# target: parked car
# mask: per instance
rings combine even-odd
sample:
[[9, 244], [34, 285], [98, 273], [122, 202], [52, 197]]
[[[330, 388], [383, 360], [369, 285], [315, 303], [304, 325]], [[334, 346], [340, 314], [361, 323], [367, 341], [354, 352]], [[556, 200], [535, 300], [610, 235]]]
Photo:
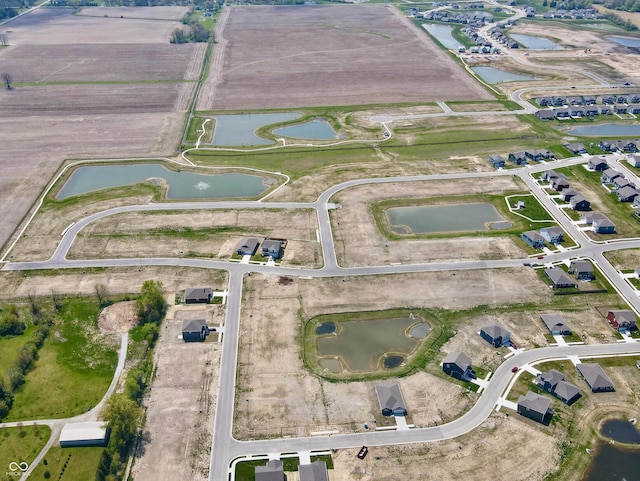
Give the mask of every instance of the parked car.
[[518, 371], [519, 368], [516, 366], [514, 366], [511, 371], [512, 372], [514, 373]]
[[362, 446], [362, 447], [358, 453], [357, 456], [361, 460], [365, 458], [368, 453], [368, 449], [366, 446]]

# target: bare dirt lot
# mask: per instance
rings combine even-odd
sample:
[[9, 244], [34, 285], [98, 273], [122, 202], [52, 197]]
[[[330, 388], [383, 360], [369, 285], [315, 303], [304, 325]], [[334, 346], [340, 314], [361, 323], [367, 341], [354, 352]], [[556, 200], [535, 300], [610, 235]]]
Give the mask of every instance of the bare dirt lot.
[[461, 69], [423, 32], [395, 8], [376, 5], [354, 5], [324, 6], [233, 6], [228, 20], [220, 35], [225, 38], [226, 47], [214, 50], [213, 69], [198, 102], [198, 110], [249, 108], [256, 109], [327, 105], [344, 105], [445, 100], [481, 100], [490, 98], [487, 92]]
[[[285, 282], [278, 276], [253, 275], [246, 279], [243, 302], [243, 319], [241, 323], [237, 397], [233, 432], [240, 438], [268, 437], [286, 435], [308, 435], [312, 432], [332, 430], [351, 433], [365, 422], [370, 422], [378, 416], [379, 409], [372, 382], [330, 383], [310, 374], [302, 365], [299, 340], [301, 330], [300, 317], [307, 320], [319, 314], [365, 310], [375, 310], [406, 306], [462, 309], [482, 304], [499, 305], [515, 302], [540, 302], [548, 296], [548, 290], [528, 269], [475, 271], [456, 276], [451, 273], [437, 273], [321, 279], [295, 279]], [[409, 377], [398, 379], [414, 424], [422, 426], [440, 424], [464, 412], [473, 401], [475, 394], [465, 392], [462, 386], [427, 372], [420, 372]]]
[[[99, 257], [110, 258], [138, 256], [147, 257], [192, 255], [228, 259], [233, 256], [242, 237], [256, 237], [260, 240], [265, 237], [282, 238], [288, 239], [282, 263], [287, 264], [303, 265], [307, 267], [320, 267], [322, 263], [321, 249], [316, 237], [317, 217], [314, 210], [249, 210], [242, 211], [192, 211], [188, 213], [135, 213], [113, 216], [88, 226], [75, 241], [69, 254], [69, 258], [94, 258], [97, 252]], [[179, 236], [180, 228], [187, 230], [183, 236]], [[189, 235], [200, 231], [201, 235]]]
[[377, 265], [395, 262], [414, 262], [483, 259], [494, 259], [524, 256], [525, 252], [508, 237], [465, 237], [441, 239], [423, 239], [391, 240], [383, 236], [376, 224], [369, 207], [371, 203], [391, 199], [416, 198], [424, 198], [450, 195], [455, 192], [468, 194], [481, 193], [496, 193], [519, 190], [519, 186], [512, 178], [503, 177], [480, 181], [474, 180], [444, 181], [369, 185], [348, 189], [337, 194], [335, 200], [341, 204], [343, 208], [332, 211], [332, 226], [339, 263], [345, 266], [369, 265], [373, 259]]
[[[11, 47], [0, 50], [0, 62], [13, 68], [14, 81], [33, 80], [46, 83], [35, 86], [16, 85], [13, 90], [0, 92], [3, 148], [0, 155], [3, 174], [0, 180], [0, 207], [3, 212], [3, 222], [0, 228], [0, 245], [5, 244], [53, 174], [65, 158], [102, 158], [171, 155], [179, 142], [184, 112], [195, 83], [181, 83], [180, 79], [196, 78], [204, 50], [202, 46], [177, 48], [168, 44], [169, 33], [181, 23], [175, 21], [72, 16], [73, 8], [42, 8], [5, 25], [0, 31], [6, 35]], [[120, 84], [70, 84], [46, 85], [51, 80], [83, 81], [90, 80], [124, 82]], [[176, 80], [175, 83], [125, 83], [145, 79], [147, 74], [157, 80]], [[149, 17], [154, 8], [130, 10], [132, 14]], [[177, 19], [185, 9], [179, 6], [170, 16]], [[159, 9], [160, 18], [168, 18], [170, 10]]]
[[205, 318], [210, 327], [219, 326], [223, 321], [223, 309], [219, 306], [179, 307], [171, 308], [164, 322], [156, 349], [156, 373], [149, 398], [145, 401], [146, 421], [141, 443], [137, 451], [132, 474], [137, 481], [170, 481], [187, 478], [196, 481], [203, 481], [207, 479], [210, 458], [211, 436], [219, 373], [221, 346], [215, 333], [210, 334], [205, 343], [196, 342], [186, 343], [180, 338], [183, 319]]

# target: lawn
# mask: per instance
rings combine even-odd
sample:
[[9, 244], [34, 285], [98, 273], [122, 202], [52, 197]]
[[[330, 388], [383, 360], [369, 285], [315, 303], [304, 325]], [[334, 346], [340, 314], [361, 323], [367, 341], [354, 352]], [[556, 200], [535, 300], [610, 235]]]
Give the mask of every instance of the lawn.
[[48, 452], [43, 461], [34, 470], [28, 479], [35, 480], [49, 479], [60, 481], [87, 481], [95, 479], [103, 450], [102, 448], [92, 447], [61, 448], [55, 444]]
[[45, 426], [25, 426], [27, 427], [4, 428], [0, 430], [0, 460], [2, 464], [0, 467], [0, 481], [17, 480], [18, 476], [16, 472], [9, 469], [9, 463], [16, 463], [20, 464], [25, 463], [29, 465], [32, 461], [43, 448], [50, 436], [50, 429]]
[[67, 300], [60, 313], [32, 368], [25, 377], [25, 383], [15, 394], [13, 407], [8, 416], [7, 421], [69, 417], [86, 411], [98, 403], [106, 391], [111, 381], [117, 360], [117, 339], [100, 333], [96, 321], [99, 310], [95, 299], [78, 299]]
[[35, 326], [29, 325], [23, 334], [19, 336], [14, 336], [0, 337], [0, 375], [6, 372], [11, 367], [18, 356], [18, 353], [22, 345], [23, 345], [29, 340], [32, 333], [35, 329]]

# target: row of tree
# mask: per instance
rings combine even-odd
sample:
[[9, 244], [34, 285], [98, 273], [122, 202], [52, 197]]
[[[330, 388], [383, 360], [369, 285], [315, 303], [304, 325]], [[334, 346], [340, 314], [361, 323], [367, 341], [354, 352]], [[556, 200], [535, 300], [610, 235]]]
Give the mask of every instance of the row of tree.
[[172, 33], [170, 37], [170, 42], [175, 44], [192, 43], [208, 42], [211, 37], [211, 32], [203, 27], [202, 24], [189, 13], [183, 17], [182, 22], [187, 27], [180, 28], [176, 28]]
[[603, 4], [606, 7], [611, 9], [624, 11], [635, 12], [640, 12], [640, 0], [602, 0], [598, 1], [594, 1], [593, 3]]

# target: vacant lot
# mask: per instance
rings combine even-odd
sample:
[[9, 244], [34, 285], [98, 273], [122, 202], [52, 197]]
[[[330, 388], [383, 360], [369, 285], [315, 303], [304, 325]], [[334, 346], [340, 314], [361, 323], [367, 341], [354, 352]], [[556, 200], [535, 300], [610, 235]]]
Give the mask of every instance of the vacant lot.
[[250, 6], [234, 7], [220, 36], [224, 38], [226, 47], [214, 50], [214, 68], [199, 100], [198, 109], [255, 109], [329, 105], [375, 104], [401, 102], [422, 102], [438, 100], [481, 100], [490, 98], [486, 91], [474, 81], [422, 32], [394, 7], [375, 5], [324, 6]]
[[[0, 154], [3, 174], [0, 180], [0, 206], [4, 214], [0, 232], [0, 245], [4, 244], [29, 210], [45, 185], [65, 158], [118, 158], [171, 155], [179, 141], [184, 112], [195, 83], [179, 81], [195, 78], [204, 50], [202, 46], [172, 46], [168, 44], [169, 32], [181, 24], [177, 21], [83, 16], [73, 15], [73, 8], [42, 8], [8, 24], [3, 29], [11, 46], [0, 51], [0, 64], [8, 67], [15, 81], [37, 81], [45, 84], [36, 86], [17, 86], [11, 91], [0, 91], [3, 148]], [[131, 9], [131, 14], [150, 18], [179, 18], [185, 8], [177, 7], [170, 16], [171, 9]], [[122, 82], [117, 84], [72, 84], [47, 85], [46, 81], [83, 82]], [[143, 82], [147, 79], [176, 81], [165, 83]], [[159, 17], [152, 16], [152, 11], [158, 11]]]
[[[461, 309], [482, 305], [502, 305], [513, 302], [543, 302], [549, 292], [530, 270], [504, 270], [469, 271], [457, 276], [453, 273], [436, 273], [321, 279], [298, 279], [256, 275], [247, 278], [244, 292], [238, 367], [238, 382], [234, 429], [235, 435], [243, 439], [287, 435], [307, 435], [311, 432], [333, 430], [351, 432], [364, 422], [381, 421], [372, 382], [332, 383], [317, 378], [303, 368], [298, 338], [301, 332], [301, 323], [319, 314], [341, 312], [387, 309], [402, 306]], [[419, 426], [440, 424], [461, 414], [473, 403], [475, 394], [464, 391], [461, 385], [426, 372], [399, 379], [412, 421]]]
[[524, 256], [524, 252], [508, 237], [464, 237], [427, 240], [423, 239], [391, 240], [382, 235], [376, 224], [369, 207], [371, 203], [391, 199], [440, 197], [461, 193], [465, 195], [484, 193], [496, 193], [519, 190], [519, 186], [512, 178], [503, 177], [494, 179], [420, 182], [381, 184], [357, 187], [343, 191], [335, 196], [335, 200], [341, 204], [342, 208], [332, 212], [332, 226], [336, 244], [336, 251], [340, 265], [353, 266], [373, 264], [379, 265], [394, 262], [415, 262], [482, 259], [494, 259]]
[[209, 455], [211, 444], [211, 430], [215, 408], [221, 347], [214, 332], [204, 343], [186, 343], [177, 337], [181, 334], [182, 320], [204, 318], [211, 327], [223, 324], [223, 309], [219, 306], [182, 307], [170, 310], [164, 322], [156, 351], [156, 374], [153, 381], [150, 397], [146, 403], [146, 422], [132, 474], [136, 480], [171, 481], [177, 479], [206, 480], [209, 467]]

